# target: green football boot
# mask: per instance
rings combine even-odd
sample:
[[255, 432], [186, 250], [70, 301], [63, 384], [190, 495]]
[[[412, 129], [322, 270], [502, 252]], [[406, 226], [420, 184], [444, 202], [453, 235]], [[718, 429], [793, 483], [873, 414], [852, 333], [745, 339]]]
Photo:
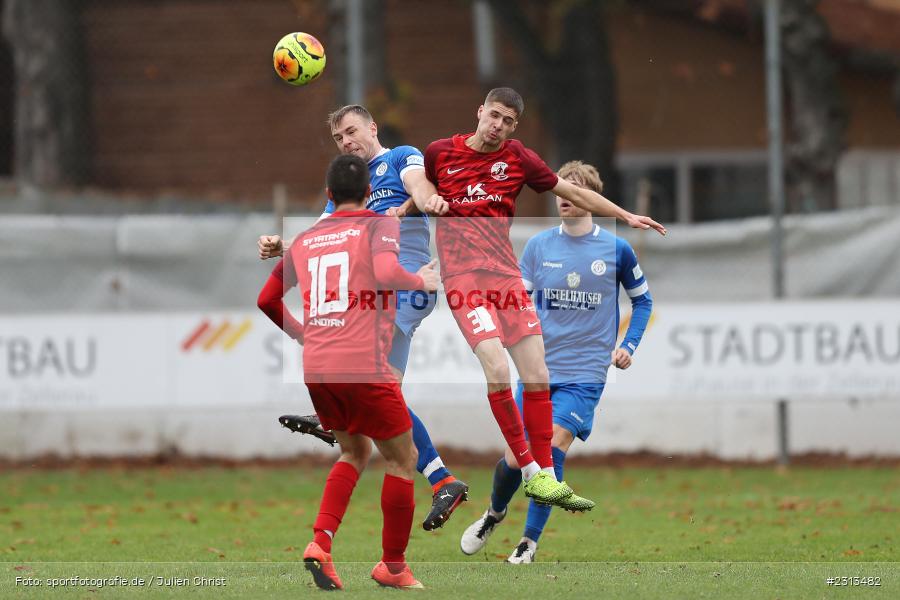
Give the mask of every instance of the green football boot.
[[595, 502], [589, 499], [581, 497], [573, 493], [556, 504], [555, 506], [571, 512], [582, 512], [591, 510], [595, 506]]
[[561, 501], [573, 494], [573, 490], [563, 482], [557, 482], [555, 478], [545, 471], [541, 471], [536, 474], [524, 484], [524, 491], [525, 495], [540, 504], [553, 505], [559, 505]]

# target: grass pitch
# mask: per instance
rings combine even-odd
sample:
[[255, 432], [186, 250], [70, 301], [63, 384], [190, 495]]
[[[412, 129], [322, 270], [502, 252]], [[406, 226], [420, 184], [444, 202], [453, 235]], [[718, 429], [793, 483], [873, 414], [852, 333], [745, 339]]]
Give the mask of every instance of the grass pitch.
[[[539, 546], [536, 565], [512, 566], [503, 562], [521, 536], [527, 506], [520, 494], [482, 554], [467, 558], [459, 551], [459, 534], [486, 508], [492, 472], [482, 468], [459, 468], [456, 472], [470, 484], [470, 502], [463, 504], [443, 529], [427, 534], [419, 525], [430, 504], [430, 489], [417, 479], [417, 512], [408, 557], [429, 598], [519, 598], [547, 594], [577, 598], [747, 598], [900, 597], [900, 470], [888, 468], [790, 469], [759, 468], [649, 469], [569, 468], [566, 478], [580, 494], [596, 499], [598, 507], [583, 515], [554, 512]], [[325, 476], [323, 469], [162, 467], [154, 469], [114, 469], [41, 471], [15, 470], [0, 473], [0, 597], [31, 598], [125, 598], [140, 597], [279, 598], [317, 593], [300, 561], [309, 538]], [[356, 598], [396, 593], [378, 588], [367, 575], [380, 556], [380, 475], [374, 468], [362, 477], [335, 543], [334, 555], [348, 594]]]

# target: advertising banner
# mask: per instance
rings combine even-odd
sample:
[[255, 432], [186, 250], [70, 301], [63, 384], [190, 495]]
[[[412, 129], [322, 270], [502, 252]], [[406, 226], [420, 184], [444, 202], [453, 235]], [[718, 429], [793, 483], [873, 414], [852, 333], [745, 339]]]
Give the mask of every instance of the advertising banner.
[[[257, 407], [309, 399], [302, 382], [301, 347], [281, 333], [264, 315], [255, 312], [169, 313], [0, 317], [0, 410], [154, 407]], [[900, 398], [900, 311], [894, 302], [801, 302], [730, 304], [662, 304], [658, 303], [629, 370], [609, 369], [606, 394], [631, 400], [724, 401], [732, 400]], [[441, 393], [442, 386], [485, 383], [481, 368], [444, 303], [425, 319], [413, 340], [405, 382], [412, 401], [455, 401]], [[625, 311], [618, 330], [623, 334], [629, 322]]]

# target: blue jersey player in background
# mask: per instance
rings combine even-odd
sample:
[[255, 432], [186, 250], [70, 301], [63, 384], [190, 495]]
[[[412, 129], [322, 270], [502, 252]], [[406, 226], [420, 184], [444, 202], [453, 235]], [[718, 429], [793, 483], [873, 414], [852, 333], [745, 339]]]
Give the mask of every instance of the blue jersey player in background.
[[[368, 162], [372, 192], [365, 207], [373, 212], [401, 217], [399, 263], [412, 274], [430, 261], [430, 234], [427, 216], [416, 213], [413, 197], [427, 199], [436, 193], [433, 185], [425, 177], [423, 153], [411, 146], [400, 146], [390, 149], [382, 146], [378, 138], [377, 126], [367, 109], [359, 105], [348, 105], [329, 115], [328, 121], [333, 139], [341, 153], [355, 155]], [[441, 526], [467, 496], [468, 486], [453, 476], [443, 463], [420, 419], [410, 410], [414, 441], [418, 451], [418, 471], [427, 477], [433, 489], [433, 505], [423, 524], [424, 529], [431, 530]], [[388, 362], [401, 383], [407, 365], [412, 337], [419, 324], [435, 307], [436, 295], [414, 290], [408, 294], [399, 293], [392, 347]], [[265, 259], [282, 254], [284, 246], [279, 236], [262, 236], [259, 241], [260, 257]], [[317, 417], [290, 417], [302, 421], [318, 426]], [[322, 217], [327, 217], [335, 208], [329, 199]], [[295, 430], [303, 431], [304, 422], [293, 424], [281, 422]]]
[[[652, 299], [635, 253], [629, 244], [593, 223], [591, 214], [557, 197], [557, 207], [562, 221], [560, 225], [537, 235], [528, 241], [519, 262], [526, 289], [530, 290], [542, 326], [553, 410], [552, 453], [557, 479], [562, 482], [566, 453], [576, 437], [584, 441], [591, 433], [595, 410], [602, 395], [609, 365], [627, 369], [640, 342], [652, 310]], [[495, 472], [490, 506], [478, 520], [466, 529], [461, 539], [461, 549], [466, 555], [478, 552], [506, 515], [508, 504], [522, 481], [521, 471], [508, 449], [505, 457], [498, 462]], [[539, 540], [552, 508], [531, 501], [523, 536], [506, 561], [518, 564], [533, 562]], [[602, 183], [595, 168], [577, 161], [564, 164], [558, 177], [598, 193], [602, 192]], [[620, 285], [631, 299], [632, 317], [623, 341], [616, 347], [619, 322], [618, 295]], [[516, 393], [516, 402], [522, 411], [522, 383]]]

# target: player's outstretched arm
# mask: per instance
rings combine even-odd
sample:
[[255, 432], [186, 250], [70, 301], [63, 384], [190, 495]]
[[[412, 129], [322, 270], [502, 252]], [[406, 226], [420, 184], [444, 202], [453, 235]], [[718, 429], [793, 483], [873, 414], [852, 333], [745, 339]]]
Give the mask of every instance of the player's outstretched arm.
[[634, 214], [622, 208], [598, 193], [575, 185], [565, 179], [559, 179], [558, 184], [551, 190], [554, 194], [571, 202], [575, 205], [598, 216], [613, 217], [622, 221], [634, 228], [645, 229], [653, 229], [662, 235], [666, 235], [666, 228], [649, 217]]
[[262, 260], [282, 256], [287, 249], [279, 235], [262, 235], [258, 240], [258, 248], [259, 258]]

